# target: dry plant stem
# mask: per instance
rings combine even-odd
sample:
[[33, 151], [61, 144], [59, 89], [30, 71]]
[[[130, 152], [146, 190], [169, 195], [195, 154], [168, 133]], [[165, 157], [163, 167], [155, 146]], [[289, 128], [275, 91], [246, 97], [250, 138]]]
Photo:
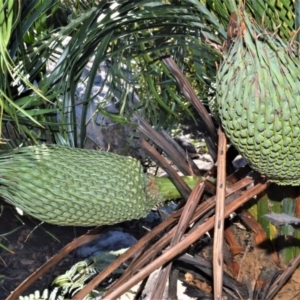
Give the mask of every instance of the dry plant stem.
[[[115, 288], [121, 285], [125, 282], [133, 275], [136, 273], [136, 270], [139, 270], [151, 261], [158, 251], [161, 251], [170, 241], [175, 233], [176, 227], [174, 227], [149, 249], [145, 252], [140, 254], [140, 257], [135, 258], [128, 268], [126, 270], [122, 276], [113, 286], [111, 290], [107, 292], [107, 295]], [[215, 206], [215, 197], [211, 197], [197, 207], [196, 211], [192, 219], [190, 220], [190, 224], [193, 223], [201, 217]], [[246, 186], [252, 182], [250, 178], [246, 178], [237, 183], [232, 187], [231, 186], [232, 190], [228, 191], [227, 196], [229, 196], [236, 192], [237, 190], [242, 188]], [[191, 231], [195, 230], [193, 228]]]
[[200, 117], [204, 122], [206, 126], [210, 136], [213, 141], [213, 150], [214, 154], [212, 153], [215, 161], [217, 150], [216, 146], [218, 137], [217, 136], [214, 124], [211, 117], [200, 100], [191, 86], [189, 82], [173, 59], [171, 57], [167, 57], [162, 59], [166, 66], [170, 72], [175, 78], [184, 96], [190, 101], [197, 111]]
[[237, 241], [236, 238], [233, 233], [230, 227], [226, 227], [228, 228], [225, 228], [224, 233], [225, 240], [226, 240], [231, 252], [233, 256], [238, 254], [244, 251], [245, 249], [245, 247], [240, 246]]
[[182, 157], [185, 157], [185, 161], [186, 161], [189, 167], [189, 173], [186, 175], [201, 176], [202, 176], [202, 174], [200, 170], [194, 161], [183, 149], [166, 131], [162, 130], [160, 133], [165, 139], [171, 145], [180, 153], [181, 153]]
[[[193, 216], [204, 190], [204, 182], [198, 181], [197, 185], [196, 185], [187, 201], [186, 205], [185, 205], [175, 232], [170, 244], [171, 247], [175, 246], [181, 239], [185, 232], [189, 224], [189, 222]], [[170, 263], [162, 269], [160, 271], [151, 295], [151, 299], [162, 299], [168, 278], [172, 267], [172, 263]]]
[[[160, 224], [142, 238], [126, 252], [120, 256], [87, 284], [73, 299], [83, 299], [87, 295], [107, 277], [125, 261], [131, 257], [154, 237], [177, 220], [180, 216], [183, 209], [175, 212], [166, 220]], [[114, 284], [113, 288], [116, 288], [125, 282], [139, 269], [149, 262], [152, 257], [165, 246], [171, 239], [176, 229], [173, 228], [149, 250], [141, 255], [140, 260], [136, 258], [118, 281]], [[190, 223], [190, 224], [194, 222], [202, 215], [211, 209], [215, 206], [215, 197], [211, 197], [203, 203], [199, 205]], [[227, 196], [229, 196], [238, 190], [247, 186], [254, 181], [250, 178], [245, 178], [230, 187], [230, 189], [227, 188]], [[106, 294], [109, 295], [110, 291]]]
[[136, 116], [138, 119], [139, 130], [147, 136], [158, 146], [164, 151], [171, 161], [176, 162], [176, 165], [181, 172], [185, 175], [192, 175], [201, 176], [201, 173], [197, 165], [193, 163], [193, 172], [192, 172], [189, 164], [186, 160], [185, 152], [183, 150], [179, 145], [174, 146], [175, 142], [177, 144], [174, 140], [170, 143], [170, 138], [166, 138], [163, 133], [158, 132], [148, 123], [142, 118], [137, 115]]
[[300, 263], [300, 254], [299, 254], [291, 261], [290, 262], [287, 267], [284, 271], [275, 281], [272, 285], [269, 291], [266, 299], [268, 300], [273, 299], [273, 298], [276, 294], [287, 281], [294, 272], [299, 265]]
[[[124, 273], [107, 293], [108, 298], [110, 293], [116, 288], [121, 285], [134, 275], [137, 271], [141, 269], [151, 261], [157, 254], [160, 251], [168, 245], [176, 232], [177, 225], [168, 232], [152, 246], [133, 260], [133, 261]], [[209, 210], [214, 206], [215, 202], [212, 198], [210, 201], [206, 201], [199, 206], [192, 219], [188, 220], [191, 223], [200, 216], [204, 213]], [[153, 299], [160, 299], [158, 298], [150, 297]], [[182, 214], [182, 208], [179, 213]], [[177, 215], [179, 212], [174, 213]], [[165, 228], [168, 226], [164, 226]]]
[[238, 215], [239, 217], [245, 224], [249, 228], [255, 233], [255, 246], [258, 247], [262, 244], [266, 242], [268, 239], [267, 235], [261, 224], [246, 210], [242, 210]]
[[222, 300], [223, 276], [223, 252], [224, 230], [224, 212], [225, 204], [226, 182], [226, 138], [221, 128], [219, 128], [218, 133], [219, 137], [218, 146], [218, 158], [217, 181], [216, 199], [215, 218], [214, 243], [213, 244], [213, 272], [214, 300]]
[[100, 273], [95, 277], [80, 291], [71, 299], [75, 300], [75, 299], [79, 300], [83, 299], [87, 295], [107, 277], [123, 263], [131, 257], [141, 249], [154, 237], [167, 227], [169, 226], [177, 220], [182, 212], [181, 210], [174, 213], [166, 220], [160, 224], [144, 236], [135, 244], [128, 250], [120, 256], [112, 263], [108, 266]]
[[44, 264], [23, 281], [5, 300], [16, 300], [25, 292], [27, 288], [42, 276], [46, 271], [52, 267], [60, 261], [67, 255], [72, 251], [77, 248], [96, 239], [107, 226], [101, 226], [103, 227], [98, 227], [77, 238], [68, 244], [52, 257]]
[[[230, 271], [233, 278], [237, 278], [239, 271], [239, 266], [238, 262], [234, 259], [234, 255], [232, 254], [231, 250], [227, 244], [224, 244], [223, 247], [223, 251], [224, 265], [225, 263], [227, 267], [229, 271]], [[223, 288], [224, 286], [224, 277], [223, 278]], [[224, 274], [222, 275], [224, 276]]]
[[[102, 300], [116, 299], [127, 291], [144, 278], [150, 275], [153, 271], [157, 269], [161, 266], [167, 263], [171, 260], [176, 256], [181, 253], [204, 234], [208, 231], [212, 229], [214, 225], [215, 217], [213, 216], [207, 220], [204, 224], [200, 225], [196, 230], [189, 234], [175, 246], [168, 249], [160, 256], [156, 259], [146, 266], [121, 286], [120, 286], [110, 293], [109, 296], [105, 296]], [[267, 183], [259, 183], [254, 187], [245, 192], [245, 193], [233, 202], [226, 206], [225, 217], [227, 217], [233, 212], [237, 209], [243, 204], [258, 194], [266, 189], [268, 185]], [[82, 299], [77, 296], [72, 299]]]
[[171, 180], [179, 191], [183, 197], [183, 198], [188, 199], [189, 196], [191, 192], [191, 190], [187, 184], [170, 165], [165, 158], [160, 155], [157, 150], [152, 147], [145, 139], [141, 139], [140, 143], [143, 149], [147, 151], [148, 155], [155, 161], [157, 162], [159, 166], [163, 168], [168, 174]]

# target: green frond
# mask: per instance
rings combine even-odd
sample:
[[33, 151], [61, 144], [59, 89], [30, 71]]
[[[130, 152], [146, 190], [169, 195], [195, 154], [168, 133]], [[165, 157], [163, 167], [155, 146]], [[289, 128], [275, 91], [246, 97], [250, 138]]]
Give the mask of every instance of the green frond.
[[[38, 53], [45, 53], [48, 48], [48, 58], [55, 61], [54, 54], [59, 57], [54, 70], [47, 79], [51, 86], [52, 91], [61, 91], [62, 105], [62, 113], [64, 117], [64, 129], [68, 136], [71, 145], [75, 145], [83, 146], [87, 122], [93, 121], [86, 118], [91, 102], [101, 91], [92, 94], [92, 89], [99, 66], [109, 63], [105, 80], [109, 88], [105, 97], [99, 102], [93, 120], [106, 109], [113, 96], [121, 108], [118, 121], [129, 121], [132, 113], [142, 107], [145, 114], [156, 127], [170, 127], [184, 114], [191, 114], [189, 105], [177, 89], [177, 84], [159, 59], [165, 55], [171, 55], [180, 65], [184, 72], [189, 72], [188, 76], [203, 99], [211, 83], [214, 79], [216, 62], [220, 60], [219, 52], [207, 44], [208, 40], [220, 46], [226, 37], [225, 29], [201, 2], [188, 0], [179, 2], [174, 0], [169, 3], [162, 1], [150, 2], [141, 0], [125, 3], [100, 1], [97, 6], [84, 5], [87, 10], [79, 14], [77, 10], [71, 14], [72, 19], [69, 24], [39, 44], [36, 52], [32, 47], [28, 49], [32, 61], [38, 62], [39, 58]], [[92, 57], [93, 62], [86, 80], [86, 89], [82, 100], [83, 111], [80, 123], [77, 128], [75, 122], [77, 101], [75, 94], [82, 72]], [[77, 132], [78, 128], [83, 137], [80, 145], [77, 139]], [[70, 36], [69, 42], [63, 47], [63, 40]], [[199, 56], [200, 51], [205, 50], [205, 55]], [[192, 72], [196, 69], [196, 77]], [[49, 52], [50, 45], [53, 52]]]
[[[20, 297], [19, 300], [44, 299], [50, 300], [55, 299], [66, 299], [66, 297], [70, 295], [74, 296], [78, 291], [82, 289], [91, 278], [96, 274], [100, 272], [108, 265], [113, 262], [116, 258], [118, 256], [125, 252], [128, 249], [120, 249], [122, 250], [106, 252], [79, 262], [74, 265], [64, 274], [57, 277], [52, 283], [53, 287], [49, 296], [49, 290], [47, 289], [43, 291], [36, 291], [35, 293], [28, 296]], [[112, 273], [112, 275], [119, 275], [123, 273], [123, 269], [119, 268]], [[93, 295], [99, 294], [99, 292], [95, 290], [91, 294], [87, 296], [87, 299], [95, 299]]]

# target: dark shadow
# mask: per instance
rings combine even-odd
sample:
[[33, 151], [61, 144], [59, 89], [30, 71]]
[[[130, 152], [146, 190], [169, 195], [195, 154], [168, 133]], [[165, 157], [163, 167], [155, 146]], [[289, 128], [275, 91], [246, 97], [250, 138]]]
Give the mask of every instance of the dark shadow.
[[[257, 245], [258, 248], [263, 249], [267, 251], [267, 253], [278, 252], [290, 247], [299, 247], [300, 249], [300, 239], [292, 236], [290, 235], [280, 235], [272, 240], [268, 239], [264, 241], [264, 242]], [[273, 249], [269, 246], [273, 245], [274, 247], [274, 249]]]

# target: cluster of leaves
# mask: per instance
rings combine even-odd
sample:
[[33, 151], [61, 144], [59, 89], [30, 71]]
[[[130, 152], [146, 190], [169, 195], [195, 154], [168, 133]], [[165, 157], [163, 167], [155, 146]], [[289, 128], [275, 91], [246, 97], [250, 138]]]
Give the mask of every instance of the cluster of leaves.
[[[102, 90], [93, 94], [92, 89], [99, 67], [105, 63], [109, 65], [107, 75], [102, 84], [110, 87], [107, 94], [99, 104], [92, 119], [99, 113], [109, 116], [118, 122], [129, 122], [131, 113], [142, 108], [145, 115], [152, 124], [158, 128], [170, 128], [185, 115], [192, 115], [189, 105], [177, 89], [175, 81], [159, 58], [170, 54], [184, 72], [201, 99], [206, 103], [211, 85], [215, 78], [216, 66], [220, 60], [220, 48], [226, 37], [226, 28], [230, 14], [238, 1], [228, 0], [224, 1], [216, 0], [199, 1], [193, 0], [151, 1], [139, 0], [126, 2], [113, 0], [109, 1], [44, 0], [20, 1], [1, 1], [2, 7], [0, 12], [2, 41], [0, 51], [0, 62], [2, 74], [0, 84], [1, 125], [10, 125], [5, 131], [12, 129], [23, 136], [18, 142], [25, 142], [27, 138], [37, 143], [44, 135], [53, 142], [83, 147], [86, 133], [86, 125], [94, 120], [87, 117], [87, 112], [93, 100]], [[269, 11], [276, 11], [275, 26], [282, 22], [281, 33], [286, 37], [292, 32], [293, 22], [292, 1], [281, 1], [280, 7], [272, 5], [272, 1], [247, 1], [247, 6], [255, 18], [271, 26]], [[120, 110], [119, 114], [108, 114], [106, 109], [112, 99], [119, 103]], [[84, 96], [80, 103], [76, 97], [76, 88], [83, 79], [86, 85]], [[94, 62], [86, 79], [81, 77], [83, 71], [89, 61]], [[76, 107], [83, 103], [81, 120], [76, 125]], [[47, 74], [47, 65], [50, 61], [57, 65], [55, 69]], [[82, 137], [81, 141], [77, 140], [79, 130]]]
[[[182, 113], [191, 114], [188, 105], [177, 90], [176, 83], [159, 59], [162, 55], [172, 55], [181, 66], [189, 71], [199, 94], [204, 96], [214, 77], [215, 71], [215, 61], [219, 59], [217, 52], [205, 42], [209, 39], [220, 46], [221, 42], [220, 37], [225, 38], [225, 31], [215, 18], [205, 22], [206, 7], [203, 3], [195, 1], [157, 1], [153, 2], [143, 1], [120, 2], [116, 1], [65, 1], [61, 3], [55, 0], [49, 1], [19, 1], [6, 1], [3, 5], [2, 15], [5, 26], [2, 27], [6, 37], [3, 41], [1, 49], [1, 67], [3, 75], [1, 82], [1, 97], [2, 123], [12, 125], [17, 132], [37, 143], [43, 131], [32, 128], [36, 126], [43, 126], [57, 143], [67, 143], [71, 146], [84, 146], [84, 138], [79, 145], [77, 139], [77, 129], [84, 136], [86, 124], [92, 120], [87, 120], [87, 111], [96, 94], [92, 94], [93, 83], [100, 65], [104, 63], [110, 63], [103, 85], [108, 84], [110, 90], [98, 107], [98, 111], [106, 114], [106, 107], [113, 97], [119, 102], [121, 107], [119, 115], [109, 115], [117, 121], [124, 122], [129, 121], [129, 113], [142, 107], [146, 115], [154, 125], [164, 127], [172, 124]], [[82, 71], [91, 59], [93, 64], [86, 80], [86, 88], [83, 100], [83, 112], [81, 122], [76, 127], [76, 88], [82, 77]], [[51, 61], [57, 65], [51, 73], [46, 73], [47, 63]], [[55, 19], [61, 12], [65, 12], [65, 20]], [[134, 94], [138, 96], [135, 102], [129, 96]], [[222, 35], [211, 34], [214, 30]], [[197, 75], [191, 73], [197, 69]]]
[[[47, 102], [51, 101], [51, 96], [47, 94], [47, 85], [40, 85], [38, 88], [34, 83], [40, 75], [42, 67], [32, 63], [26, 49], [46, 33], [46, 23], [42, 21], [45, 17], [47, 11], [53, 9], [54, 1], [36, 1], [0, 1], [0, 33], [1, 37], [0, 52], [0, 68], [1, 72], [0, 89], [0, 115], [1, 133], [3, 125], [7, 125], [11, 121], [18, 133], [25, 135], [35, 141], [41, 133], [32, 131], [33, 127], [48, 124], [44, 114], [53, 112], [53, 109], [47, 107]], [[2, 143], [6, 141], [2, 139]]]

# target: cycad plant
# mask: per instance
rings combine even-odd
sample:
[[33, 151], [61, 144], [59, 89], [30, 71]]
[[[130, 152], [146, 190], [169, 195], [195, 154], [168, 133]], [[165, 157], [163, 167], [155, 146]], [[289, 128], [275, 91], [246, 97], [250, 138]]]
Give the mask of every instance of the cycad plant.
[[[93, 118], [102, 113], [121, 123], [131, 122], [131, 116], [141, 112], [156, 129], [170, 128], [185, 115], [193, 117], [189, 103], [178, 89], [177, 82], [161, 59], [167, 56], [173, 57], [204, 104], [210, 103], [210, 109], [218, 114], [227, 134], [238, 149], [258, 171], [268, 174], [255, 156], [265, 155], [261, 149], [254, 149], [254, 156], [249, 155], [247, 146], [243, 148], [243, 137], [250, 134], [245, 127], [240, 136], [235, 137], [228, 115], [234, 120], [238, 112], [233, 109], [239, 109], [238, 102], [223, 108], [220, 103], [226, 88], [237, 98], [244, 96], [231, 76], [235, 65], [227, 66], [221, 65], [223, 60], [240, 51], [238, 41], [242, 48], [247, 37], [253, 55], [262, 56], [266, 43], [272, 51], [269, 62], [264, 64], [266, 69], [274, 67], [276, 72], [280, 74], [281, 70], [277, 59], [271, 59], [278, 46], [287, 49], [291, 40], [298, 40], [294, 35], [299, 24], [298, 17], [298, 1], [244, 1], [196, 1], [192, 0], [172, 1], [155, 1], [137, 0], [127, 2], [115, 1], [24, 1], [21, 8], [16, 1], [3, 1], [4, 8], [0, 13], [5, 25], [1, 27], [2, 33], [5, 38], [1, 45], [1, 70], [4, 75], [1, 86], [2, 121], [11, 121], [19, 132], [30, 136], [32, 140], [37, 141], [37, 131], [31, 128], [36, 124], [48, 128], [57, 142], [67, 144], [73, 147], [84, 147], [87, 123], [94, 121], [87, 119], [87, 112], [96, 94], [92, 94], [92, 88], [98, 67], [105, 62], [109, 65], [107, 77], [103, 84], [109, 84], [109, 90], [105, 98], [98, 105]], [[75, 91], [85, 66], [93, 58], [93, 65], [87, 77], [85, 94], [82, 103], [83, 111], [80, 123], [76, 123], [76, 106]], [[46, 32], [39, 30], [56, 4], [66, 13], [66, 23]], [[241, 13], [236, 23], [238, 28], [245, 25], [249, 35], [244, 37], [240, 32], [238, 37], [226, 34], [230, 15], [242, 8], [249, 17], [244, 25]], [[109, 100], [116, 94], [121, 109], [118, 115], [109, 114], [106, 110]], [[289, 70], [285, 71], [287, 81], [291, 65], [297, 66], [299, 56], [291, 44], [288, 58], [294, 62], [284, 65]], [[271, 200], [265, 198], [258, 201], [257, 219], [261, 220], [262, 208], [265, 204], [270, 209]], [[297, 206], [295, 201], [284, 200], [282, 206], [285, 211], [291, 214]], [[49, 74], [45, 74], [45, 63], [53, 59], [56, 63], [55, 69]], [[239, 82], [247, 95], [251, 94], [251, 83]], [[274, 238], [274, 228], [268, 223], [265, 227], [269, 233], [269, 237]], [[266, 35], [257, 43], [252, 42], [258, 35]], [[133, 93], [139, 96], [135, 102], [129, 97]], [[264, 135], [262, 143], [268, 144], [268, 136]], [[223, 50], [227, 42], [229, 56]], [[278, 95], [285, 94], [278, 86]], [[222, 87], [226, 75], [228, 84]], [[294, 81], [297, 76], [289, 84], [298, 85]], [[255, 29], [249, 24], [258, 24]], [[82, 137], [78, 141], [78, 130]], [[294, 104], [298, 108], [297, 97]], [[236, 53], [231, 53], [232, 49], [236, 49]], [[293, 173], [287, 173], [292, 178]], [[268, 107], [267, 101], [264, 110]]]
[[[293, 40], [297, 41], [296, 30], [299, 23], [297, 9], [298, 2], [286, 1], [279, 2], [265, 1], [230, 1], [178, 1], [149, 3], [145, 1], [137, 1], [126, 3], [113, 2], [109, 3], [100, 1], [97, 6], [90, 6], [86, 14], [90, 18], [84, 19], [85, 15], [78, 15], [79, 11], [88, 7], [78, 5], [72, 12], [72, 18], [82, 18], [83, 25], [78, 29], [71, 25], [62, 29], [60, 39], [67, 34], [72, 37], [67, 47], [63, 49], [62, 57], [72, 57], [77, 63], [70, 64], [67, 59], [61, 59], [49, 79], [58, 90], [63, 90], [63, 103], [62, 107], [68, 130], [68, 138], [70, 145], [84, 146], [84, 139], [77, 141], [77, 128], [75, 124], [76, 112], [72, 109], [75, 105], [74, 92], [83, 67], [91, 56], [95, 55], [94, 64], [91, 70], [84, 99], [84, 111], [88, 109], [91, 99], [91, 88], [98, 65], [108, 60], [110, 64], [107, 81], [111, 85], [107, 98], [98, 107], [98, 111], [103, 113], [111, 93], [120, 95], [118, 100], [122, 109], [116, 119], [122, 122], [128, 122], [132, 113], [142, 107], [146, 116], [157, 129], [168, 128], [183, 114], [190, 114], [189, 105], [177, 89], [175, 80], [160, 59], [167, 55], [172, 56], [188, 79], [199, 97], [206, 104], [210, 103], [210, 108], [214, 113], [214, 103], [222, 101], [223, 97], [229, 99], [228, 107], [222, 103], [218, 111], [223, 127], [233, 143], [255, 169], [272, 179], [278, 177], [277, 183], [282, 182], [276, 154], [268, 152], [270, 143], [277, 143], [270, 138], [268, 129], [260, 142], [256, 131], [263, 127], [266, 116], [255, 120], [254, 132], [248, 132], [250, 127], [244, 126], [239, 136], [228, 117], [233, 117], [233, 121], [242, 125], [250, 119], [237, 120], [234, 110], [239, 108], [239, 102], [233, 100], [242, 96], [244, 89], [248, 91], [248, 102], [251, 97], [251, 82], [247, 82], [247, 73], [244, 77], [236, 75], [239, 82], [232, 81], [231, 73], [235, 71], [234, 61], [238, 58], [235, 53], [241, 54], [241, 62], [245, 64], [243, 68], [248, 68], [249, 63], [240, 51], [246, 41], [249, 45], [250, 52], [263, 60], [265, 55], [270, 58], [261, 66], [262, 70], [272, 70], [258, 75], [260, 80], [267, 80], [268, 76], [280, 74], [273, 86], [275, 91], [283, 82], [280, 77], [283, 72], [288, 85], [293, 86], [289, 97], [296, 97], [292, 104], [297, 107], [297, 71], [297, 44], [290, 44]], [[226, 32], [231, 14], [242, 7], [249, 18], [243, 23], [237, 20], [237, 26], [246, 26], [247, 36], [243, 36], [240, 41]], [[292, 114], [293, 121], [290, 139], [287, 139], [289, 149], [296, 148], [295, 143], [297, 139], [297, 119], [291, 105], [278, 108], [283, 110], [283, 114]], [[289, 178], [284, 184], [297, 183], [294, 172], [296, 162], [291, 166], [292, 161], [290, 157], [285, 169], [280, 172]], [[223, 55], [226, 59], [224, 43], [229, 48], [231, 41], [235, 48], [232, 53], [233, 64], [222, 64], [218, 73], [216, 66], [221, 64]], [[253, 134], [259, 144], [266, 147], [258, 147], [252, 144], [243, 144], [249, 133], [248, 143]], [[139, 101], [131, 104], [127, 94], [131, 91], [137, 92]], [[84, 113], [80, 125], [80, 131], [84, 137], [87, 120]], [[268, 100], [254, 109], [271, 110]], [[278, 95], [270, 95], [280, 103], [284, 93], [278, 88]], [[276, 135], [276, 139], [280, 139], [289, 127], [284, 123], [284, 131]], [[262, 156], [274, 155], [273, 161], [268, 163]], [[282, 51], [277, 60], [271, 55], [278, 50]], [[282, 210], [291, 213], [292, 209], [285, 203]], [[274, 171], [270, 176], [270, 168], [268, 164], [272, 164]], [[265, 35], [254, 43], [257, 35]], [[220, 84], [214, 85], [216, 74]], [[247, 151], [254, 146], [253, 152]], [[262, 213], [258, 211], [258, 220]], [[253, 67], [255, 73], [258, 65]], [[227, 94], [226, 89], [233, 92]], [[276, 111], [269, 112], [274, 115]], [[286, 153], [284, 149], [282, 156]]]

